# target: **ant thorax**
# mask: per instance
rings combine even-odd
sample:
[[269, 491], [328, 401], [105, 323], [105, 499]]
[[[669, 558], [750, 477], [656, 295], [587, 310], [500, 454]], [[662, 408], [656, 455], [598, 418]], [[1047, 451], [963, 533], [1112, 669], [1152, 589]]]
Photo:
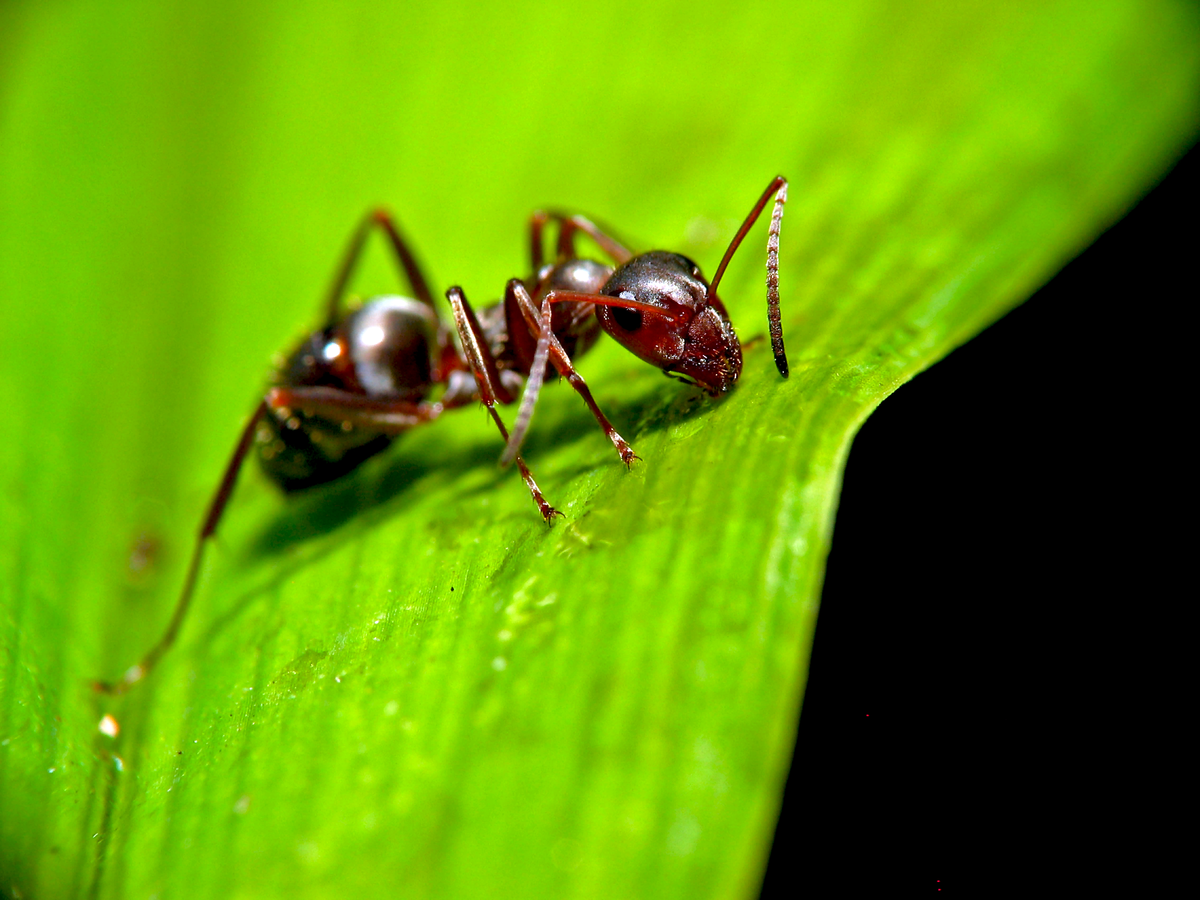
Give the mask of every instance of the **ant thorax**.
[[[584, 294], [598, 294], [613, 273], [612, 267], [593, 260], [575, 258], [544, 266], [524, 285], [537, 303], [549, 291], [565, 291]], [[594, 314], [594, 305], [587, 302], [569, 301], [553, 305], [551, 326], [566, 354], [572, 358], [583, 354], [595, 344], [601, 333], [601, 327]], [[502, 305], [506, 318], [506, 345], [503, 352], [513, 361], [514, 367], [527, 372], [533, 360], [537, 339], [520, 317], [519, 309], [514, 305]], [[553, 377], [557, 374], [551, 370], [547, 374]]]

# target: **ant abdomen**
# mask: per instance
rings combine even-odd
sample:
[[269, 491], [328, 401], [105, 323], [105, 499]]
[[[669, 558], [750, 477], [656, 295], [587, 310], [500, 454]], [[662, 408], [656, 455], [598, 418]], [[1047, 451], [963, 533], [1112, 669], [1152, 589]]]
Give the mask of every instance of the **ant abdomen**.
[[319, 416], [310, 416], [298, 410], [286, 410], [291, 414], [282, 420], [274, 415], [264, 416], [256, 436], [261, 464], [266, 474], [286, 492], [297, 491], [336, 480], [388, 447], [393, 437], [354, 426], [344, 429], [342, 425]]
[[[386, 296], [373, 299], [338, 323], [306, 338], [280, 369], [275, 384], [289, 388], [329, 388], [374, 399], [419, 402], [427, 397], [433, 384], [438, 325], [429, 307], [404, 297]], [[388, 446], [396, 435], [297, 409], [276, 407], [261, 421], [256, 437], [260, 459], [267, 474], [286, 491], [294, 491], [336, 480]]]
[[437, 345], [438, 323], [431, 308], [414, 300], [399, 296], [376, 297], [346, 318], [342, 331], [357, 381], [363, 391], [372, 397], [418, 401], [426, 398], [434, 382], [435, 349]]

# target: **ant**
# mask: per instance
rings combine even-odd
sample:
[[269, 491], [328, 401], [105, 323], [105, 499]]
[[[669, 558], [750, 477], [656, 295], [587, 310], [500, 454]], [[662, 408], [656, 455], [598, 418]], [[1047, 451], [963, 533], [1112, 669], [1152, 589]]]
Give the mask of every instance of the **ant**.
[[[635, 255], [582, 216], [537, 212], [531, 220], [530, 235], [534, 275], [526, 280], [510, 279], [502, 305], [507, 325], [503, 348], [526, 384], [517, 419], [501, 459], [502, 466], [513, 463], [527, 430], [549, 361], [582, 397], [628, 468], [637, 457], [599, 409], [570, 358], [589, 348], [602, 329], [637, 357], [661, 369], [665, 375], [697, 386], [713, 397], [732, 390], [742, 371], [741, 345], [716, 290], [730, 260], [774, 193], [775, 199], [768, 235], [767, 275], [769, 332], [776, 366], [783, 377], [789, 376], [778, 303], [778, 237], [789, 183], [779, 175], [767, 186], [727, 248], [711, 283], [705, 281], [697, 264], [685, 256], [661, 250]], [[574, 239], [576, 231], [587, 234], [615, 261], [616, 269], [575, 256]], [[495, 399], [508, 403], [489, 367], [472, 363], [483, 400], [491, 409]], [[559, 224], [557, 259], [543, 266], [542, 230], [551, 219]], [[446, 295], [453, 308], [471, 310], [461, 289], [453, 286]]]
[[[716, 289], [730, 259], [774, 193], [775, 201], [768, 238], [768, 321], [775, 361], [782, 376], [788, 376], [778, 305], [778, 238], [788, 182], [779, 176], [770, 183], [734, 237], [709, 285], [691, 259], [659, 250], [636, 256], [582, 216], [536, 212], [530, 220], [532, 278], [509, 280], [503, 301], [475, 313], [459, 286], [446, 291], [461, 349], [455, 347], [434, 306], [428, 283], [391, 214], [373, 209], [356, 229], [329, 291], [322, 327], [308, 336], [277, 369], [272, 386], [247, 420], [202, 522], [177, 604], [166, 630], [150, 650], [116, 682], [95, 682], [95, 690], [120, 695], [142, 680], [174, 643], [193, 596], [204, 552], [222, 517], [244, 460], [255, 445], [267, 475], [288, 493], [338, 479], [387, 447], [403, 431], [434, 421], [446, 411], [482, 400], [506, 444], [501, 464], [515, 463], [545, 522], [562, 515], [546, 501], [519, 452], [549, 363], [582, 397], [628, 468], [637, 457], [598, 407], [570, 359], [589, 350], [603, 330], [640, 358], [714, 396], [732, 389], [742, 370], [741, 347]], [[378, 295], [347, 311], [342, 298], [368, 235], [375, 228], [382, 229], [416, 298]], [[615, 268], [576, 256], [574, 244], [578, 232], [586, 234], [617, 264]], [[494, 407], [514, 402], [523, 382], [525, 389], [517, 421], [511, 435]], [[543, 231], [553, 221], [559, 228], [555, 263], [544, 263]], [[435, 385], [446, 386], [438, 401], [427, 399]]]

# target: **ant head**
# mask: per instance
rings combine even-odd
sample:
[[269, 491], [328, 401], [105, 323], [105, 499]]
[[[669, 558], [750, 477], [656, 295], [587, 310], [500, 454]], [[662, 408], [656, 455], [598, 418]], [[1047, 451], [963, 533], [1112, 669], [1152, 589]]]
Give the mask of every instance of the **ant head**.
[[636, 256], [618, 268], [604, 286], [602, 294], [617, 302], [596, 306], [596, 314], [604, 330], [633, 354], [663, 370], [666, 375], [697, 384], [712, 396], [731, 390], [742, 370], [741, 348], [723, 304], [715, 295], [709, 298], [709, 287], [695, 262], [681, 255], [660, 250]]

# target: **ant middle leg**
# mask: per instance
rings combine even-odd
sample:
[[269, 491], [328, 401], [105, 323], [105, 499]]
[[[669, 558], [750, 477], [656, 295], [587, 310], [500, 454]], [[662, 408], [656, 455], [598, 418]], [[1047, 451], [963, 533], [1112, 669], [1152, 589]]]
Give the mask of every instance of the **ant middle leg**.
[[544, 297], [540, 313], [520, 279], [511, 279], [506, 287], [505, 304], [516, 303], [531, 333], [538, 334], [538, 345], [512, 436], [508, 439], [501, 463], [506, 464], [514, 459], [525, 436], [544, 377], [547, 359], [582, 398], [602, 429], [613, 444], [627, 468], [638, 458], [631, 447], [621, 436], [597, 405], [584, 379], [575, 368], [551, 327], [550, 303], [574, 300], [595, 303], [596, 297], [589, 294], [576, 294], [568, 292], [552, 292]]
[[[495, 407], [497, 402], [508, 404], [515, 399], [501, 381], [498, 370], [477, 317], [460, 287], [454, 286], [447, 291], [446, 296], [451, 305], [456, 326], [469, 369], [474, 377], [480, 397], [507, 445], [509, 439], [509, 433]], [[547, 524], [562, 514], [546, 501], [524, 460], [514, 454], [514, 460], [527, 487]]]

